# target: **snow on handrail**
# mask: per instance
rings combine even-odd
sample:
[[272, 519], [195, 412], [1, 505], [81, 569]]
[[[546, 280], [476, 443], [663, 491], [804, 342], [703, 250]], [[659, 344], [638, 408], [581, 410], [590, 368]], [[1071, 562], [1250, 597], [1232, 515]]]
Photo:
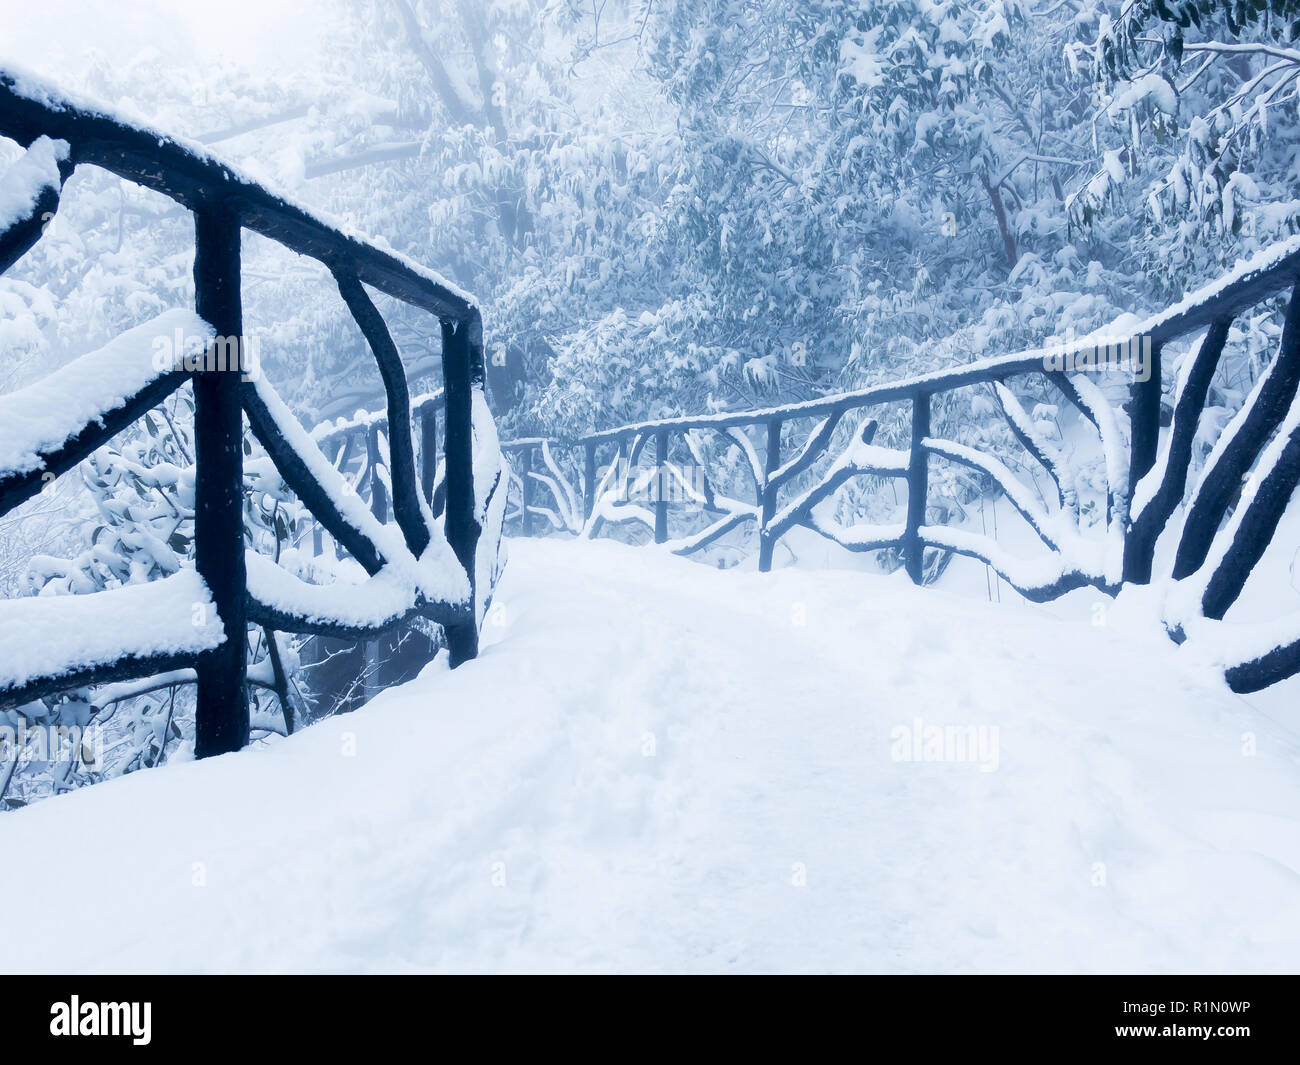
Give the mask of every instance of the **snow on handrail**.
[[337, 582], [325, 584], [307, 582], [268, 558], [252, 551], [246, 553], [250, 619], [282, 631], [358, 639], [369, 638], [413, 617], [422, 616], [437, 623], [463, 621], [468, 615], [469, 586], [465, 575], [453, 559], [436, 561], [434, 556], [417, 565], [390, 564], [358, 583]]
[[329, 267], [337, 263], [355, 266], [358, 279], [400, 300], [418, 306], [438, 316], [478, 326], [479, 310], [472, 296], [436, 272], [395, 251], [368, 239], [338, 220], [294, 201], [290, 196], [245, 173], [199, 143], [161, 131], [90, 98], [73, 95], [10, 63], [0, 68], [0, 133], [26, 144], [45, 134], [68, 141], [73, 163], [95, 165], [167, 196], [193, 210], [215, 200], [236, 206], [241, 224]]
[[190, 666], [200, 653], [217, 648], [225, 639], [223, 627], [207, 587], [195, 570], [187, 568], [159, 580], [81, 595], [51, 595], [0, 600], [0, 702], [0, 706], [19, 705], [50, 694], [94, 683], [101, 675], [123, 680]]
[[22, 157], [0, 176], [0, 273], [7, 269], [38, 241], [43, 234], [60, 201], [63, 183], [71, 169], [68, 157], [69, 146], [67, 142], [42, 136], [32, 142]]
[[[357, 432], [367, 431], [373, 428], [386, 429], [388, 421], [387, 410], [367, 411], [359, 408], [351, 417], [342, 417], [320, 423], [311, 432], [312, 438], [319, 444], [324, 444]], [[438, 409], [445, 403], [445, 392], [441, 387], [412, 398], [410, 402], [411, 415], [417, 415], [427, 408]]]
[[[97, 350], [76, 359], [24, 388], [0, 396], [0, 478], [45, 468], [45, 456], [62, 447], [89, 424], [102, 424], [109, 414], [125, 405], [157, 380], [184, 367], [183, 358], [201, 356], [214, 332], [193, 310], [173, 309], [125, 332]], [[174, 343], [178, 349], [174, 358], [171, 353]]]
[[1300, 612], [1285, 617], [1258, 623], [1227, 623], [1201, 619], [1202, 630], [1191, 633], [1187, 645], [1200, 652], [1203, 644], [1215, 648], [1211, 653], [1222, 671], [1231, 690], [1244, 694], [1260, 690], [1300, 672]]

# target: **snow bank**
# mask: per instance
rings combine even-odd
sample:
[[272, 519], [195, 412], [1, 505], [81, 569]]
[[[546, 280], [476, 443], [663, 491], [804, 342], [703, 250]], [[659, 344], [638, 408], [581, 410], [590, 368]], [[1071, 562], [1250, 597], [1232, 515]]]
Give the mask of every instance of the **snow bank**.
[[[142, 773], [0, 816], [0, 850], [24, 861], [0, 863], [0, 896], [42, 900], [6, 928], [0, 967], [15, 971], [869, 971], [1194, 972], [1293, 971], [1300, 949], [1300, 756], [1294, 736], [1222, 688], [1190, 678], [1163, 634], [1146, 639], [1027, 606], [969, 601], [895, 577], [837, 571], [722, 572], [617, 543], [519, 541], [485, 626], [482, 656], [449, 673], [440, 657], [417, 681], [264, 749]], [[984, 736], [969, 759], [940, 743], [941, 760], [926, 758], [926, 730]], [[96, 910], [113, 919], [70, 924], [84, 909], [87, 876], [94, 877]]]

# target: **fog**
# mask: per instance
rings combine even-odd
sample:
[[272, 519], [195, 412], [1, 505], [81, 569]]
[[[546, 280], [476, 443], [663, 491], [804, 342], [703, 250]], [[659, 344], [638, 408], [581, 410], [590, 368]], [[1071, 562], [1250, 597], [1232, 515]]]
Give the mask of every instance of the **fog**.
[[320, 58], [319, 42], [322, 31], [320, 6], [305, 0], [224, 0], [220, 3], [176, 3], [165, 0], [126, 0], [109, 4], [85, 0], [33, 3], [28, 0], [0, 0], [0, 58], [51, 78], [66, 77], [67, 66], [76, 66], [94, 54], [107, 61], [155, 57], [160, 66], [181, 69], [198, 64], [231, 63], [243, 66], [266, 66], [287, 72], [306, 67]]

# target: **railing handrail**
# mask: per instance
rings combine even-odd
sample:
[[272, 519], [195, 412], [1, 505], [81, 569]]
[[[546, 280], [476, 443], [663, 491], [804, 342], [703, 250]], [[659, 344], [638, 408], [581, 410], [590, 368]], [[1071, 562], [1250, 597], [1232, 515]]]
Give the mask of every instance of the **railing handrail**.
[[[168, 196], [192, 212], [195, 224], [194, 297], [211, 358], [138, 376], [133, 394], [105, 396], [96, 415], [56, 440], [42, 438], [29, 448], [36, 459], [0, 472], [0, 513], [9, 512], [190, 380], [194, 391], [194, 565], [221, 625], [220, 639], [179, 657], [123, 645], [118, 655], [89, 663], [68, 651], [56, 671], [7, 678], [0, 686], [0, 705], [66, 690], [66, 676], [85, 684], [138, 678], [193, 663], [198, 686], [195, 749], [199, 757], [242, 748], [250, 734], [246, 684], [247, 626], [251, 623], [286, 631], [379, 637], [416, 616], [441, 624], [452, 667], [477, 655], [477, 549], [502, 478], [485, 463], [483, 485], [475, 457], [474, 392], [484, 390], [481, 316], [474, 299], [429, 269], [344, 229], [249, 178], [202, 147], [113, 116], [96, 104], [77, 101], [24, 72], [0, 69], [0, 133], [29, 149], [23, 176], [31, 205], [0, 227], [0, 274], [42, 239], [69, 177], [80, 164], [93, 165]], [[265, 379], [245, 380], [241, 245], [245, 227], [326, 266], [378, 366], [387, 398], [385, 415], [318, 434], [326, 440], [363, 428], [370, 440], [369, 464], [387, 467], [396, 537], [387, 530], [389, 506], [383, 480], [373, 478], [370, 509], [349, 496], [349, 485]], [[366, 612], [274, 565], [255, 564], [252, 585], [244, 547], [243, 463], [244, 419], [284, 481], [324, 530], [374, 578], [387, 567], [383, 610]], [[437, 316], [441, 324], [443, 389], [411, 403], [403, 360], [365, 285]], [[435, 506], [437, 408], [446, 411], [441, 494]], [[421, 432], [422, 467], [416, 471], [412, 417]], [[381, 422], [388, 428], [388, 453], [380, 459], [376, 443]], [[238, 363], [229, 364], [232, 340]]]
[[[368, 411], [360, 409], [350, 417], [340, 417], [320, 423], [312, 431], [312, 437], [319, 444], [325, 444], [353, 434], [361, 434], [377, 428], [385, 429], [387, 425], [387, 411]], [[445, 406], [445, 389], [438, 388], [430, 392], [411, 398], [409, 406], [412, 417], [429, 411], [435, 412]]]
[[80, 100], [32, 74], [9, 67], [0, 69], [0, 132], [26, 146], [42, 135], [69, 141], [71, 165], [90, 164], [166, 196], [193, 211], [218, 202], [235, 210], [241, 225], [333, 270], [347, 264], [358, 280], [398, 300], [421, 308], [440, 318], [464, 322], [473, 330], [481, 328], [479, 307], [472, 296], [431, 269], [349, 230], [346, 225], [268, 188], [200, 144], [144, 125], [127, 123], [88, 100]]
[[[652, 530], [653, 542], [681, 555], [691, 555], [752, 524], [757, 533], [759, 571], [771, 569], [775, 544], [800, 525], [852, 551], [898, 550], [910, 579], [920, 585], [927, 576], [926, 554], [962, 555], [981, 561], [1030, 601], [1042, 602], [1086, 586], [1114, 594], [1122, 585], [1151, 583], [1157, 544], [1180, 505], [1185, 506], [1171, 578], [1195, 589], [1175, 611], [1164, 619], [1173, 639], [1222, 621], [1275, 532], [1300, 479], [1300, 235], [1267, 247], [1173, 305], [1142, 320], [1129, 314], [1081, 339], [946, 368], [837, 395], [765, 408], [647, 420], [564, 440], [534, 437], [501, 443], [502, 451], [516, 461], [521, 532], [530, 536], [534, 515], [590, 538], [605, 524], [640, 524]], [[1288, 287], [1293, 288], [1276, 356], [1215, 448], [1194, 485], [1188, 482], [1201, 415], [1234, 318]], [[995, 484], [1049, 552], [1045, 559], [1028, 562], [1004, 552], [995, 537], [927, 522], [930, 459], [971, 469]], [[1069, 459], [1041, 433], [1007, 382], [1019, 376], [1038, 375], [1097, 430], [1105, 463], [1104, 537], [1090, 545], [1081, 536], [1079, 493]], [[1055, 485], [1059, 509], [1041, 503], [998, 456], [931, 434], [934, 396], [979, 384], [990, 384], [1011, 435]], [[849, 479], [860, 476], [906, 480], [906, 521], [886, 525], [845, 525], [819, 510]], [[875, 445], [876, 418], [855, 426], [838, 458], [787, 502], [779, 495], [826, 456], [847, 412], [901, 401], [910, 407], [910, 442], [895, 449]], [[1235, 691], [1250, 692], [1300, 672], [1300, 616], [1290, 621], [1297, 634], [1269, 645], [1273, 629], [1223, 673]], [[696, 430], [718, 434], [726, 448], [738, 447], [754, 489], [754, 503], [729, 498], [710, 482]], [[1169, 342], [1205, 331], [1175, 382], [1171, 429], [1162, 446], [1162, 351]], [[693, 510], [709, 515], [707, 525], [670, 541], [668, 482], [675, 478]], [[1125, 370], [1129, 433], [1126, 441], [1112, 404], [1089, 373]], [[551, 445], [582, 450], [581, 503], [550, 451]], [[682, 436], [703, 480], [692, 487], [668, 460], [672, 436]], [[807, 418], [821, 418], [792, 457], [783, 455], [783, 428]], [[602, 445], [616, 447], [616, 458], [598, 473], [597, 452]], [[630, 493], [654, 485], [646, 506], [634, 505]], [[539, 487], [551, 492], [554, 509], [533, 501]], [[1245, 479], [1259, 488], [1238, 501]], [[639, 466], [653, 442], [653, 467]], [[534, 468], [534, 453], [541, 449], [542, 468]]]
[[1134, 325], [1116, 323], [1057, 346], [1037, 348], [930, 371], [909, 378], [792, 403], [745, 410], [648, 420], [602, 430], [573, 439], [571, 445], [602, 444], [659, 431], [678, 432], [697, 428], [722, 429], [762, 424], [777, 418], [819, 417], [841, 411], [912, 399], [919, 394], [937, 394], [979, 383], [996, 381], [1022, 373], [1042, 371], [1047, 359], [1068, 359], [1095, 346], [1100, 338], [1110, 341], [1149, 337], [1154, 348], [1197, 331], [1217, 320], [1231, 318], [1300, 279], [1300, 235], [1262, 251], [1169, 308]]

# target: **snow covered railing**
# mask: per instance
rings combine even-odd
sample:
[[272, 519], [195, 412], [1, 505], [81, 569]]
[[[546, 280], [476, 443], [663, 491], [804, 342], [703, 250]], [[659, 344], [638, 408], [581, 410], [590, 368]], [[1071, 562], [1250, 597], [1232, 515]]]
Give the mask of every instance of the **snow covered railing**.
[[[340, 471], [354, 470], [351, 476], [351, 490], [370, 497], [372, 512], [382, 521], [387, 521], [389, 497], [392, 491], [391, 474], [384, 454], [391, 449], [387, 409], [375, 412], [359, 410], [350, 418], [341, 418], [318, 425], [311, 435], [317, 446], [330, 457], [331, 464]], [[412, 420], [418, 431], [418, 454], [420, 490], [435, 517], [440, 515], [445, 501], [445, 481], [439, 479], [438, 412], [445, 408], [445, 390], [440, 388], [412, 399], [410, 405]], [[320, 535], [318, 529], [316, 553], [320, 554]]]
[[185, 371], [156, 366], [150, 357], [155, 338], [184, 337], [178, 356], [180, 360], [199, 356], [215, 334], [196, 313], [178, 309], [163, 314], [120, 335], [103, 348], [76, 359], [33, 384], [0, 396], [0, 513], [5, 513], [39, 493], [56, 477], [73, 468], [108, 439], [162, 401], [186, 381]]
[[0, 645], [5, 649], [0, 665], [0, 687], [9, 705], [19, 705], [54, 693], [122, 677], [151, 676], [191, 665], [198, 655], [218, 648], [224, 640], [223, 629], [203, 582], [192, 568], [148, 584], [130, 585], [82, 596], [39, 596], [7, 601], [0, 610]]
[[[1142, 321], [1129, 314], [1096, 334], [1062, 345], [991, 358], [861, 390], [763, 409], [661, 419], [604, 430], [574, 441], [521, 440], [505, 443], [519, 495], [512, 514], [525, 536], [537, 530], [534, 519], [545, 518], [547, 527], [594, 537], [609, 524], [640, 526], [663, 548], [685, 556], [699, 552], [736, 530], [751, 530], [758, 542], [758, 569], [770, 570], [776, 545], [795, 528], [807, 528], [851, 551], [894, 550], [915, 583], [940, 570], [951, 553], [984, 562], [1030, 601], [1047, 601], [1084, 586], [1115, 594], [1123, 584], [1152, 584], [1157, 542], [1167, 530], [1178, 534], [1165, 626], [1178, 641], [1224, 628], [1196, 623], [1222, 620], [1273, 536], [1300, 477], [1300, 304], [1293, 290], [1277, 355], [1193, 479], [1193, 452], [1209, 390], [1234, 318], [1300, 283], [1300, 236], [1266, 249], [1165, 311]], [[1004, 550], [994, 536], [931, 522], [931, 461], [973, 472], [982, 484], [1003, 495], [1035, 535], [1042, 550], [1026, 559]], [[1098, 535], [1085, 535], [1079, 479], [1063, 449], [1045, 435], [1020, 399], [1029, 383], [1075, 409], [1097, 437], [1105, 476]], [[1046, 502], [997, 455], [932, 434], [935, 404], [969, 403], [976, 388], [1003, 417], [1010, 438], [1050, 481], [1055, 499]], [[1257, 627], [1255, 640], [1235, 642], [1244, 657], [1220, 662], [1234, 690], [1252, 691], [1300, 672], [1300, 624]], [[859, 476], [901, 481], [906, 491], [903, 522], [843, 525], [834, 518], [835, 497], [842, 485]], [[719, 468], [729, 464], [753, 487], [753, 502], [726, 497], [717, 484]], [[1199, 341], [1179, 362], [1177, 378], [1165, 387], [1161, 355], [1175, 341]], [[1114, 407], [1097, 383], [1098, 373], [1121, 371], [1128, 402]], [[668, 516], [674, 499], [687, 504], [696, 527], [670, 537]], [[872, 440], [887, 417], [903, 447], [881, 447]], [[1162, 396], [1172, 413], [1162, 434]], [[723, 446], [709, 454], [706, 438]]]
[[[0, 603], [0, 709], [71, 688], [133, 681], [159, 672], [197, 682], [196, 751], [199, 757], [242, 748], [249, 738], [247, 647], [249, 624], [262, 625], [273, 648], [273, 630], [365, 640], [388, 636], [416, 621], [436, 630], [453, 667], [477, 655], [478, 627], [498, 571], [500, 526], [505, 504], [500, 454], [485, 399], [480, 312], [469, 295], [407, 258], [324, 219], [234, 170], [202, 147], [118, 118], [97, 105], [71, 99], [29, 75], [0, 68], [0, 133], [27, 149], [0, 179], [0, 273], [38, 243], [76, 166], [93, 165], [169, 197], [192, 211], [195, 223], [195, 311], [171, 311], [15, 394], [0, 397], [0, 516], [27, 501], [187, 382], [194, 392], [194, 564], [151, 584], [72, 596], [46, 596]], [[249, 373], [241, 307], [241, 234], [246, 228], [327, 266], [378, 366], [388, 400], [383, 413], [307, 432], [261, 374]], [[249, 464], [268, 463], [318, 523], [317, 527], [351, 558], [273, 559], [244, 551], [244, 420], [265, 452]], [[411, 402], [401, 357], [367, 287], [435, 315], [441, 321], [443, 389]], [[359, 432], [366, 440], [368, 504], [345, 474], [340, 452]], [[158, 360], [158, 341], [185, 338], [169, 359]], [[420, 468], [417, 473], [413, 419], [420, 436]], [[442, 448], [436, 438], [439, 409], [444, 412]]]

